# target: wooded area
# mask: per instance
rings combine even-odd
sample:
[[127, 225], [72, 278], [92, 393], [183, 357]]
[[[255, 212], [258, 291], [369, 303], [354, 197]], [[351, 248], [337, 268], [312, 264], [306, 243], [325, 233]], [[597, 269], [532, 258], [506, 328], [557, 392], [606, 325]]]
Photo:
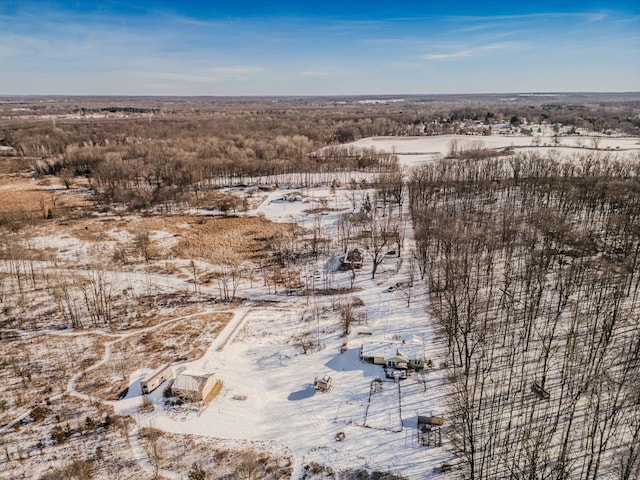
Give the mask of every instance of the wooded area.
[[463, 459], [467, 478], [595, 479], [606, 473], [625, 480], [638, 478], [640, 467], [640, 220], [640, 162], [615, 162], [595, 153], [579, 161], [547, 158], [531, 154], [474, 161], [449, 160], [415, 170], [410, 181], [411, 204], [418, 247], [418, 263], [431, 295], [430, 312], [440, 326], [448, 348], [454, 395], [451, 402], [452, 438]]

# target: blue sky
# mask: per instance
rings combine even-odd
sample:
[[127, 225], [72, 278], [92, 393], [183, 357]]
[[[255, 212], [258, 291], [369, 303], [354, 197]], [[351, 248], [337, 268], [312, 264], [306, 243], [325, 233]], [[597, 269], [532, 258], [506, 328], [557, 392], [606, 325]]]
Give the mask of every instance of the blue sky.
[[0, 0], [0, 94], [207, 95], [340, 95], [590, 91], [640, 91], [640, 1], [587, 1], [577, 2], [540, 1], [416, 2], [346, 1], [302, 2], [157, 0], [152, 2], [109, 0], [100, 2]]

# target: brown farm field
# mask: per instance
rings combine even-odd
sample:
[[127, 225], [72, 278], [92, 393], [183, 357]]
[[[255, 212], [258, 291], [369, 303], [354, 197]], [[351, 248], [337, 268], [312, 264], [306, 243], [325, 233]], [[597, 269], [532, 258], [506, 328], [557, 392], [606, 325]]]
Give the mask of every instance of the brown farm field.
[[37, 180], [20, 175], [5, 175], [0, 177], [0, 213], [21, 212], [31, 218], [36, 217], [49, 218], [57, 214], [66, 213], [75, 209], [90, 207], [94, 203], [81, 195], [79, 189], [66, 189], [56, 177], [49, 177]]

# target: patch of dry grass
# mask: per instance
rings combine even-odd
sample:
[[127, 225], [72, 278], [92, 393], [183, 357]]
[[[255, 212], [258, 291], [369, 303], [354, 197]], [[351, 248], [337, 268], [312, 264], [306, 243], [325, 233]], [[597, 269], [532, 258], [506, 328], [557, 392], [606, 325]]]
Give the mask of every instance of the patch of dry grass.
[[32, 167], [32, 163], [35, 159], [34, 158], [16, 157], [0, 157], [0, 175], [7, 176], [11, 174], [26, 173], [30, 171]]
[[107, 337], [84, 335], [77, 336], [63, 335], [45, 335], [29, 338], [15, 337], [2, 340], [0, 344], [0, 382], [3, 391], [0, 408], [0, 425], [8, 422], [22, 411], [27, 406], [45, 401], [55, 395], [64, 392], [71, 377], [81, 369], [86, 368], [100, 359], [104, 352], [104, 343]]
[[53, 177], [38, 181], [23, 176], [5, 176], [0, 178], [0, 213], [14, 212], [19, 210], [35, 216], [45, 216], [50, 209], [53, 216], [59, 211], [75, 207], [86, 207], [93, 205], [91, 201], [79, 195], [73, 191], [62, 190], [58, 179]]
[[2, 434], [3, 450], [0, 460], [0, 479], [75, 478], [62, 475], [63, 471], [68, 471], [72, 462], [81, 462], [93, 480], [99, 480], [113, 478], [113, 472], [117, 470], [119, 478], [144, 478], [145, 474], [138, 465], [128, 442], [127, 434], [131, 419], [114, 415], [111, 408], [81, 400], [72, 396], [66, 395], [56, 400], [33, 409], [31, 415], [11, 429]]
[[214, 399], [215, 399], [222, 389], [223, 385], [223, 381], [216, 381], [213, 388], [207, 395], [203, 400], [204, 404], [207, 405]]
[[290, 478], [292, 473], [292, 458], [290, 452], [283, 449], [279, 453], [274, 446], [270, 445], [268, 449], [263, 449], [259, 443], [252, 444], [244, 440], [241, 445], [228, 442], [225, 446], [220, 440], [193, 435], [184, 435], [159, 432], [159, 447], [157, 451], [161, 453], [160, 468], [174, 472], [183, 477], [187, 476], [194, 463], [198, 465], [205, 473], [207, 479], [218, 480], [233, 478], [259, 478], [265, 480], [277, 480]]
[[174, 254], [181, 257], [190, 258], [213, 255], [217, 252], [229, 251], [248, 259], [255, 259], [260, 256], [265, 246], [265, 242], [279, 232], [283, 233], [291, 230], [291, 225], [275, 223], [259, 217], [221, 217], [199, 218], [194, 217], [187, 219], [188, 227], [176, 224], [179, 241], [173, 249]]
[[202, 356], [212, 342], [232, 317], [232, 313], [224, 312], [208, 313], [175, 322], [156, 329], [135, 335], [113, 345], [110, 361], [80, 378], [77, 384], [77, 390], [102, 398], [115, 399], [128, 388], [131, 373], [142, 368], [153, 368], [166, 363], [170, 364], [196, 360]]
[[115, 230], [125, 230], [128, 224], [125, 220], [113, 218], [84, 218], [59, 224], [57, 228], [65, 231], [70, 235], [84, 242], [96, 242], [113, 241], [113, 238], [107, 233]]

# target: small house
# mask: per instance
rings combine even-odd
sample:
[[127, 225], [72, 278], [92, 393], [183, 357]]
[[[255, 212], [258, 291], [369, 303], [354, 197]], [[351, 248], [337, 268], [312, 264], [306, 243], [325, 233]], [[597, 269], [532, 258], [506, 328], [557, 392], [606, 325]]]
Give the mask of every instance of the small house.
[[210, 374], [186, 370], [177, 375], [175, 380], [171, 388], [172, 394], [188, 401], [200, 401], [206, 399], [208, 395], [212, 392], [218, 382], [216, 380], [214, 374]]
[[141, 388], [143, 394], [148, 394], [160, 386], [164, 382], [169, 379], [173, 377], [173, 371], [171, 365], [165, 364], [157, 368], [141, 381]]
[[363, 255], [361, 251], [357, 248], [348, 252], [345, 256], [341, 258], [340, 270], [347, 270], [358, 269], [362, 267], [363, 263]]
[[411, 336], [399, 341], [376, 341], [364, 342], [361, 348], [360, 357], [362, 361], [379, 365], [383, 365], [387, 368], [404, 370], [409, 369], [418, 370], [424, 368], [425, 362], [424, 342], [418, 337]]

